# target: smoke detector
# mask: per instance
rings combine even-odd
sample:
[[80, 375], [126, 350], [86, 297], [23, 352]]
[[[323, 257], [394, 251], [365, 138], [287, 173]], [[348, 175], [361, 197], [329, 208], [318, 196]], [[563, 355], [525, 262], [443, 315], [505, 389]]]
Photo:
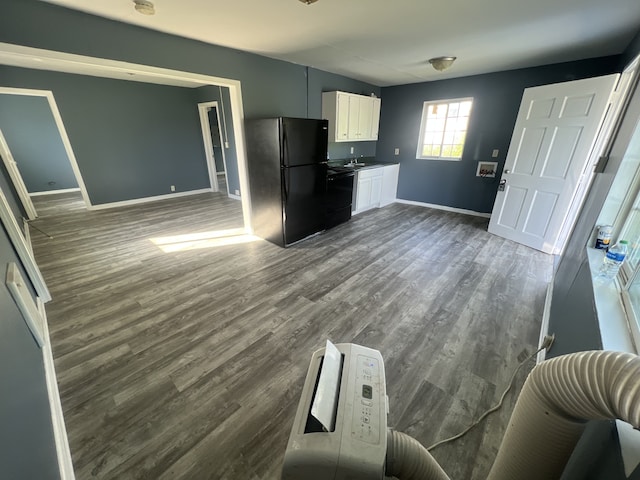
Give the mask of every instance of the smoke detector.
[[155, 15], [155, 9], [154, 5], [151, 1], [147, 0], [133, 0], [135, 6], [135, 10], [140, 13], [146, 15]]
[[314, 3], [318, 1], [319, 0], [298, 0], [301, 2], [307, 5], [313, 4]]

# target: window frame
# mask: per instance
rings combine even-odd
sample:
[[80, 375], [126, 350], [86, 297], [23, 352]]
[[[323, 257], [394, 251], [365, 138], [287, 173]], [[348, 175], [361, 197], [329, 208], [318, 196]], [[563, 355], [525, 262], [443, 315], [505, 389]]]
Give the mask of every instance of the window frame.
[[[416, 159], [423, 160], [461, 161], [465, 151], [466, 143], [468, 139], [469, 125], [473, 111], [474, 97], [462, 97], [456, 98], [424, 101], [421, 116], [420, 129], [418, 133], [418, 142], [416, 152]], [[426, 156], [422, 155], [422, 151], [424, 147], [424, 142], [425, 130], [427, 122], [427, 114], [429, 106], [445, 104], [448, 106], [453, 103], [459, 103], [469, 101], [471, 102], [471, 107], [469, 112], [468, 121], [465, 131], [465, 137], [464, 142], [462, 145], [462, 152], [459, 157], [447, 157], [430, 155]], [[445, 123], [445, 133], [446, 131], [446, 121]]]
[[[640, 304], [635, 305], [631, 297], [630, 290], [633, 284], [640, 276], [640, 260], [634, 269], [626, 260], [619, 270], [614, 281], [614, 287], [618, 294], [618, 299], [622, 304], [627, 330], [636, 353], [640, 353]], [[631, 237], [627, 238], [627, 234], [630, 230], [634, 212], [634, 206], [640, 203], [640, 164], [638, 164], [624, 196], [615, 214], [615, 219], [612, 223], [615, 239], [636, 242]], [[629, 65], [623, 74], [628, 73], [628, 80], [626, 91], [620, 94], [626, 97], [627, 103], [630, 102], [635, 90], [640, 88], [639, 78], [640, 54]], [[626, 151], [634, 140], [634, 136], [640, 132], [640, 117], [638, 117], [629, 138], [629, 144], [625, 147]], [[622, 163], [629, 152], [625, 151], [621, 159]], [[631, 251], [627, 251], [627, 257], [630, 256]], [[615, 186], [615, 177], [611, 186]], [[608, 192], [607, 199], [612, 192]], [[629, 245], [632, 249], [633, 242]], [[619, 170], [616, 175], [620, 174]]]

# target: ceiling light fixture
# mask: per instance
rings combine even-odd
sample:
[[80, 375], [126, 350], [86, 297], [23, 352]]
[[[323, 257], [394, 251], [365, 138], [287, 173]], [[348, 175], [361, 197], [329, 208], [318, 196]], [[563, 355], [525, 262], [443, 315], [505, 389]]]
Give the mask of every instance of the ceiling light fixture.
[[300, 2], [305, 4], [308, 5], [312, 4], [318, 1], [319, 0], [299, 0]]
[[440, 57], [435, 57], [428, 60], [428, 62], [432, 65], [435, 70], [442, 71], [446, 70], [451, 67], [453, 63], [457, 57], [453, 56], [444, 56]]
[[154, 5], [151, 1], [145, 0], [133, 0], [135, 6], [135, 10], [140, 13], [146, 15], [155, 15], [155, 9]]

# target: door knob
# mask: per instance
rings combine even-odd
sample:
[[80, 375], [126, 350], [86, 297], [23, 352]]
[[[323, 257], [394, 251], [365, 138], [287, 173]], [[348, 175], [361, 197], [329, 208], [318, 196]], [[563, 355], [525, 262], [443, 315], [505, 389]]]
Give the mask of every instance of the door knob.
[[508, 174], [510, 173], [510, 170], [509, 169], [505, 169], [503, 172], [503, 173]]

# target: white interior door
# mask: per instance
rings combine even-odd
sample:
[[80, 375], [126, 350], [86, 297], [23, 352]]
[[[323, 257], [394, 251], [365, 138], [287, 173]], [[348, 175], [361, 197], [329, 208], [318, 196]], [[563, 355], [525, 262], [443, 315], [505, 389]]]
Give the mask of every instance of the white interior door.
[[530, 88], [525, 90], [516, 122], [489, 225], [489, 232], [547, 253], [559, 253], [562, 248], [558, 241], [561, 230], [580, 181], [587, 171], [590, 155], [619, 75], [612, 75]]
[[31, 200], [25, 184], [20, 174], [17, 164], [12, 156], [8, 145], [0, 129], [0, 155], [21, 201], [26, 212], [29, 220], [37, 219], [37, 213]]

